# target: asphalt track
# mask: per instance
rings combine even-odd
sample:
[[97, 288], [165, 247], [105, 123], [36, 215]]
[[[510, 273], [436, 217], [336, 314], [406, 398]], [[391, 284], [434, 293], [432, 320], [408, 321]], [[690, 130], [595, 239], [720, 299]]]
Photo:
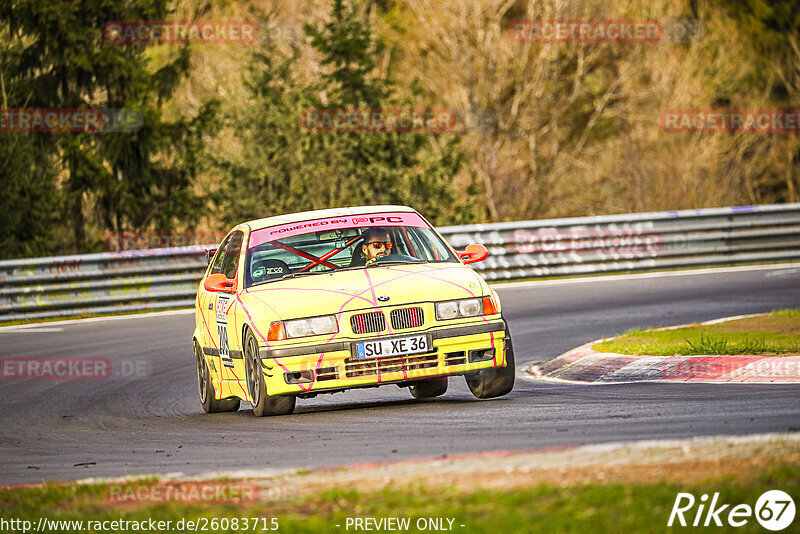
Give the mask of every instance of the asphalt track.
[[33, 329], [0, 330], [0, 356], [103, 356], [141, 366], [129, 371], [132, 376], [90, 381], [0, 381], [0, 484], [152, 473], [181, 473], [188, 475], [241, 470], [271, 471], [275, 469], [431, 457], [490, 450], [523, 450], [627, 440], [800, 431], [800, 387], [795, 385], [661, 384], [645, 383], [595, 386], [531, 380], [522, 371], [532, 363], [549, 359], [585, 342], [640, 326], [663, 326], [800, 305], [800, 265], [756, 269], [599, 278], [588, 281], [555, 281], [497, 286], [514, 336], [517, 359], [517, 384], [510, 396], [488, 401], [474, 400], [460, 377], [452, 379], [446, 396], [428, 401], [414, 401], [406, 389], [389, 386], [300, 400], [294, 415], [271, 418], [255, 418], [246, 402], [236, 414], [203, 415], [198, 398], [191, 342], [193, 316], [187, 313], [99, 321], [38, 325]]

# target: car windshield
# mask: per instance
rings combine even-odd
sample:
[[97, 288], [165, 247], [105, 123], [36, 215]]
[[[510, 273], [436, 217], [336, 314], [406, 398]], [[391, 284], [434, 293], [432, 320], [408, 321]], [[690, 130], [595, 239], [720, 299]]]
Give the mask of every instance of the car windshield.
[[459, 262], [451, 250], [417, 213], [399, 212], [337, 217], [279, 225], [253, 231], [250, 236], [246, 262], [246, 287], [281, 279], [285, 277], [328, 272], [339, 269], [360, 269], [402, 263]]

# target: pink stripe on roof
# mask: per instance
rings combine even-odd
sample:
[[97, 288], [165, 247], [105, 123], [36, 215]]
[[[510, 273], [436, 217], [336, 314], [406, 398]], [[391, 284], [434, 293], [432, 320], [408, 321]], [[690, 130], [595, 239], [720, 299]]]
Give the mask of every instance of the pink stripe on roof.
[[296, 222], [273, 226], [253, 231], [250, 235], [248, 248], [252, 248], [277, 239], [299, 235], [315, 231], [321, 231], [339, 229], [378, 226], [407, 226], [428, 228], [429, 226], [419, 214], [411, 212], [385, 212], [371, 214], [351, 215]]

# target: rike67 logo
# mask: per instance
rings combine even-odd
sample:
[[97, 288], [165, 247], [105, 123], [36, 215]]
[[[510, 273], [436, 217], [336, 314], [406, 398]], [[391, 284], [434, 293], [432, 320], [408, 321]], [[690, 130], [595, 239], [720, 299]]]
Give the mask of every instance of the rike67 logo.
[[706, 527], [713, 526], [722, 527], [725, 523], [732, 527], [740, 527], [745, 525], [754, 517], [763, 528], [772, 531], [780, 531], [786, 529], [793, 522], [796, 512], [795, 504], [791, 496], [780, 490], [769, 490], [762, 494], [757, 500], [754, 508], [747, 504], [738, 504], [734, 506], [720, 501], [720, 492], [715, 492], [709, 503], [709, 494], [703, 494], [698, 501], [692, 493], [678, 493], [669, 517], [667, 527], [678, 526]]

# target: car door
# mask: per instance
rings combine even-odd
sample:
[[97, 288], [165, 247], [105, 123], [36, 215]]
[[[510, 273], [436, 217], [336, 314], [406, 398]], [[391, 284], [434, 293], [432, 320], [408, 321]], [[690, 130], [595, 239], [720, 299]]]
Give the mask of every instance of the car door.
[[[218, 293], [209, 291], [205, 289], [203, 284], [200, 284], [198, 291], [198, 302], [200, 318], [203, 324], [198, 324], [202, 335], [201, 339], [203, 348], [210, 351], [214, 346], [219, 347], [217, 342], [218, 336], [216, 325], [215, 303]], [[206, 276], [213, 274], [222, 272], [222, 264], [226, 247], [231, 240], [232, 234], [229, 234], [221, 243], [210, 263]], [[213, 360], [209, 364], [214, 367]], [[213, 369], [217, 372], [222, 370]]]
[[[214, 313], [213, 320], [216, 326], [216, 341], [222, 366], [231, 369], [235, 366], [231, 354], [231, 346], [229, 332], [231, 317], [230, 311], [235, 300], [231, 293], [214, 293], [213, 309]], [[211, 274], [222, 273], [229, 279], [234, 281], [234, 288], [237, 288], [237, 275], [244, 234], [242, 231], [236, 231], [231, 233], [220, 262], [212, 267]]]

